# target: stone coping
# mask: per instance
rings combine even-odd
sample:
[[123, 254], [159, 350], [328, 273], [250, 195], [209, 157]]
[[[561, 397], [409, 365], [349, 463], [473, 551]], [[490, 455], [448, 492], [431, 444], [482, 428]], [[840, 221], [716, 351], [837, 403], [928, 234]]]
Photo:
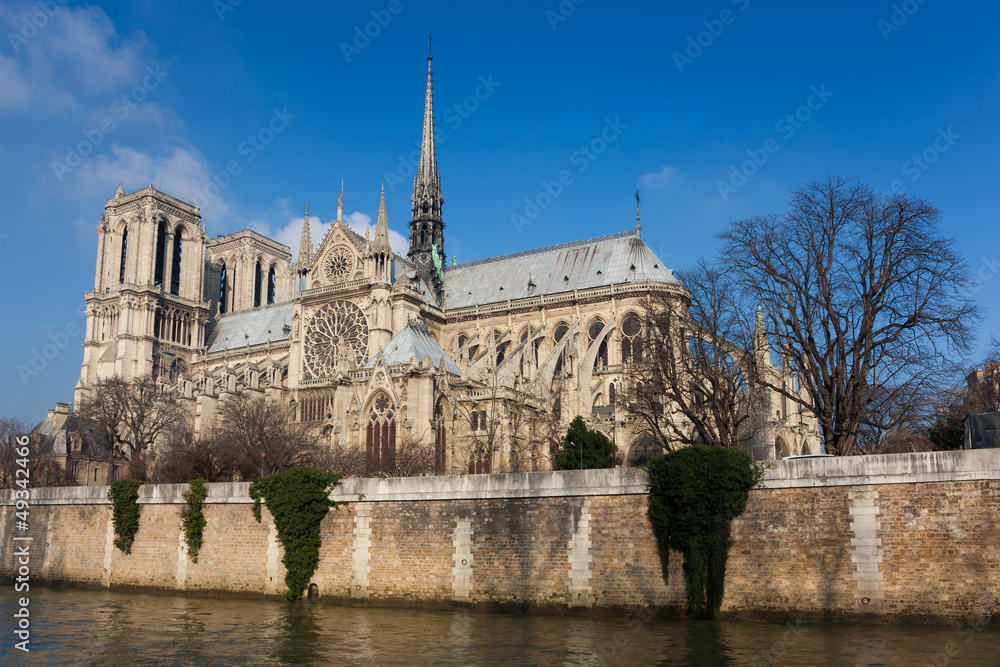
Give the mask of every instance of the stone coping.
[[760, 486], [764, 489], [921, 483], [988, 480], [1000, 480], [1000, 449], [968, 450], [807, 459], [768, 462], [769, 468]]
[[[347, 502], [434, 501], [618, 495], [640, 495], [648, 492], [646, 472], [635, 468], [475, 475], [426, 476], [422, 477], [346, 479], [330, 494], [333, 500]], [[1000, 480], [1000, 449], [807, 459], [767, 462], [768, 469], [759, 488], [769, 489]], [[108, 486], [80, 486], [30, 489], [29, 505], [108, 505]], [[249, 482], [207, 484], [207, 504], [250, 504]], [[142, 485], [139, 494], [139, 504], [182, 504], [188, 484]], [[14, 490], [0, 490], [0, 506], [15, 504]]]

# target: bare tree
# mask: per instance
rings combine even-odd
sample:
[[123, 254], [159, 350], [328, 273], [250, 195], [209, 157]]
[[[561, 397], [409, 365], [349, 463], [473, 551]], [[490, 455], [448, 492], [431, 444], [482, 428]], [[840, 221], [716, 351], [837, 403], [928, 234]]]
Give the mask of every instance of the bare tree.
[[928, 202], [906, 195], [882, 195], [852, 180], [830, 177], [793, 193], [788, 211], [781, 215], [745, 218], [721, 234], [723, 267], [740, 283], [744, 293], [762, 302], [767, 332], [786, 365], [785, 370], [797, 374], [805, 396], [763, 376], [761, 381], [773, 391], [803, 405], [818, 418], [828, 454], [849, 455], [856, 451], [863, 427], [887, 433], [905, 421], [927, 394], [955, 369], [948, 357], [966, 354], [979, 313], [970, 293], [971, 276], [952, 240], [939, 234], [940, 211]]
[[[18, 479], [27, 479], [30, 487], [76, 485], [75, 479], [56, 462], [46, 455], [42, 450], [43, 442], [39, 437], [30, 435], [29, 424], [21, 418], [7, 417], [0, 417], [0, 488], [4, 489], [15, 488]], [[29, 448], [27, 456], [22, 456], [18, 453], [25, 447]], [[27, 477], [22, 473], [18, 475], [18, 470], [27, 470]]]
[[460, 395], [456, 403], [456, 410], [463, 415], [470, 428], [472, 443], [470, 472], [492, 472], [497, 463], [496, 457], [500, 449], [505, 413], [504, 401], [507, 388], [503, 383], [493, 360], [496, 355], [492, 355], [486, 367], [460, 391]]
[[359, 478], [367, 476], [367, 468], [366, 453], [364, 447], [350, 446], [338, 444], [323, 448], [322, 456], [318, 459], [316, 467], [324, 471], [337, 473], [345, 478]]
[[409, 477], [434, 474], [436, 466], [436, 459], [434, 445], [422, 445], [410, 438], [404, 438], [402, 442], [396, 447], [393, 456], [376, 470], [372, 472], [372, 476], [383, 477]]
[[261, 475], [262, 465], [265, 476], [296, 467], [321, 465], [323, 459], [323, 448], [305, 424], [295, 421], [292, 409], [288, 406], [248, 393], [234, 395], [221, 402], [220, 411], [221, 424], [217, 434], [218, 440], [231, 458], [232, 470], [242, 479], [253, 479]]
[[615, 396], [618, 408], [631, 415], [662, 449], [667, 451], [690, 444], [717, 444], [732, 448], [752, 436], [757, 417], [754, 403], [757, 363], [754, 353], [754, 325], [739, 297], [737, 288], [722, 271], [701, 260], [693, 270], [678, 273], [689, 294], [690, 302], [685, 313], [674, 297], [666, 295], [653, 301], [646, 310], [644, 323], [624, 324], [635, 327], [642, 326], [640, 352], [632, 349], [626, 388]]
[[231, 443], [214, 431], [206, 436], [195, 438], [176, 438], [164, 448], [156, 463], [154, 481], [158, 483], [181, 483], [200, 478], [210, 482], [232, 481], [234, 470], [234, 458]]
[[[496, 356], [492, 354], [487, 366], [459, 392], [455, 408], [470, 427], [472, 446], [473, 470], [479, 472], [517, 472], [530, 468], [537, 468], [539, 461], [547, 458], [547, 452], [540, 451], [542, 444], [547, 440], [549, 423], [556, 411], [552, 409], [555, 393], [544, 389], [520, 375], [508, 373], [492, 361]], [[510, 362], [514, 360], [515, 349], [511, 354]]]
[[89, 396], [82, 400], [77, 408], [81, 434], [91, 442], [103, 448], [113, 460], [129, 459], [166, 438], [172, 437], [186, 429], [186, 417], [174, 393], [149, 375], [129, 379], [114, 376], [96, 383]]

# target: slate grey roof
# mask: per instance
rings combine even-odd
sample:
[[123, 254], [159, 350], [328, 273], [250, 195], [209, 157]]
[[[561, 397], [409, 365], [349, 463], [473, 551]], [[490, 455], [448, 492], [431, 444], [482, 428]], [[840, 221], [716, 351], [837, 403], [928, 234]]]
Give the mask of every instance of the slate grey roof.
[[630, 231], [552, 246], [446, 267], [445, 280], [445, 301], [447, 309], [462, 308], [545, 294], [551, 294], [629, 282], [652, 282], [675, 283], [679, 282], [634, 231]]
[[214, 322], [207, 338], [208, 353], [266, 343], [269, 339], [272, 342], [288, 340], [290, 336], [283, 331], [285, 324], [291, 327], [294, 303], [284, 303], [220, 316]]
[[[442, 356], [444, 360], [445, 370], [456, 375], [461, 375], [461, 371], [457, 365], [444, 351], [426, 330], [411, 323], [407, 323], [405, 327], [389, 341], [381, 351], [387, 365], [407, 363], [415, 356], [420, 362], [426, 357], [430, 357], [435, 368], [440, 368]], [[364, 368], [374, 368], [378, 356], [365, 363]]]

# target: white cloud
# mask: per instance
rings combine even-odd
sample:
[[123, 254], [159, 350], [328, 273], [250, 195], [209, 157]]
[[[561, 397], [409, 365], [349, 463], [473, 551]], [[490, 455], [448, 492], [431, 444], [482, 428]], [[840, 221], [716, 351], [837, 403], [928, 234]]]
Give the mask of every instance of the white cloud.
[[85, 8], [33, 3], [0, 6], [0, 23], [14, 56], [0, 58], [0, 84], [4, 93], [0, 98], [0, 110], [23, 109], [55, 113], [80, 107], [80, 99], [103, 97], [109, 92], [140, 84], [151, 61], [150, 46], [144, 34], [139, 32], [127, 37], [118, 35], [115, 25], [103, 10], [94, 6]]
[[[346, 217], [345, 221], [350, 229], [364, 237], [366, 230], [373, 236], [375, 231], [375, 224], [373, 224], [371, 216], [359, 212], [355, 212]], [[394, 252], [402, 253], [405, 256], [409, 248], [409, 240], [389, 227], [389, 234], [390, 246]]]
[[661, 187], [673, 182], [677, 173], [676, 167], [664, 165], [657, 171], [645, 173], [640, 176], [640, 185], [644, 187]]
[[199, 205], [204, 223], [210, 227], [217, 227], [226, 220], [230, 213], [230, 205], [221, 195], [213, 197], [206, 196], [206, 186], [211, 183], [207, 162], [200, 152], [192, 147], [174, 145], [165, 147], [156, 154], [117, 144], [111, 147], [111, 155], [101, 155], [84, 161], [73, 174], [79, 187], [89, 193], [104, 192], [111, 198], [120, 181], [124, 184], [126, 192], [132, 192], [153, 183], [156, 188], [190, 203]]

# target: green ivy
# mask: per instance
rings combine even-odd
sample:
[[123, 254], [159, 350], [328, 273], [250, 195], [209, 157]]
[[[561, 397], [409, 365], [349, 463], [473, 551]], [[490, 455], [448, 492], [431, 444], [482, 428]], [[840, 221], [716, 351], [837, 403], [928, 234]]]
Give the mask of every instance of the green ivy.
[[284, 472], [261, 478], [251, 483], [250, 496], [254, 501], [252, 510], [257, 521], [261, 521], [261, 498], [265, 502], [274, 520], [279, 538], [284, 548], [283, 562], [286, 568], [285, 580], [288, 590], [285, 595], [292, 600], [298, 599], [308, 584], [318, 564], [320, 540], [320, 524], [330, 508], [339, 504], [329, 499], [329, 492], [340, 483], [341, 476], [334, 473], [327, 473], [311, 468], [294, 468]]
[[202, 511], [202, 505], [207, 496], [207, 492], [204, 479], [199, 478], [189, 482], [189, 491], [182, 495], [187, 504], [181, 512], [182, 521], [187, 547], [187, 551], [194, 563], [198, 563], [198, 556], [203, 540], [203, 531], [207, 523]]
[[690, 446], [651, 460], [646, 466], [650, 485], [648, 514], [658, 541], [664, 578], [668, 578], [669, 548], [680, 550], [684, 557], [683, 569], [686, 579], [690, 615], [694, 618], [714, 618], [721, 607], [728, 550], [732, 544], [730, 533], [732, 520], [745, 510], [749, 491], [759, 483], [765, 468], [754, 464], [746, 452], [717, 446]]
[[126, 479], [113, 482], [107, 495], [113, 506], [113, 521], [115, 537], [114, 544], [117, 548], [126, 554], [130, 554], [135, 535], [139, 526], [139, 507], [137, 501], [139, 488], [144, 482]]

